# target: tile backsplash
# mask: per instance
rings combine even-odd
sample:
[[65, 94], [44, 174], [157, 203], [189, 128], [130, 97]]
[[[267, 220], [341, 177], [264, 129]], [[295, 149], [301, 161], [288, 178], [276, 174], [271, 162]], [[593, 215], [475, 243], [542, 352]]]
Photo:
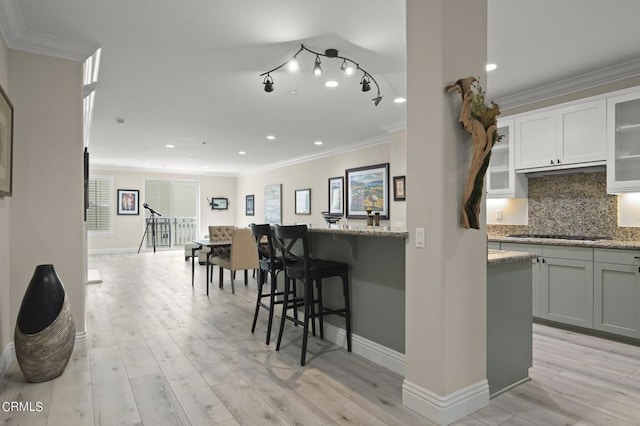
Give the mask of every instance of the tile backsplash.
[[528, 179], [528, 208], [529, 224], [525, 226], [513, 225], [487, 225], [487, 233], [494, 235], [506, 235], [516, 233], [554, 234], [584, 235], [608, 237], [618, 240], [640, 240], [640, 227], [617, 227], [617, 196], [606, 194], [606, 172], [594, 172], [592, 173], [579, 173], [534, 177]]

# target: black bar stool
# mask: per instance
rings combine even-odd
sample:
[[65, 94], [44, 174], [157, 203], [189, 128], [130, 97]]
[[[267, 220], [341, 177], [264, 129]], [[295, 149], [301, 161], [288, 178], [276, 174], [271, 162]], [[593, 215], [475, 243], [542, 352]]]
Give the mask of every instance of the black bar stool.
[[[298, 258], [298, 262], [285, 262], [285, 283], [283, 299], [283, 309], [276, 349], [279, 350], [284, 329], [285, 320], [290, 320], [299, 325], [303, 325], [303, 336], [301, 360], [301, 365], [305, 366], [309, 321], [311, 321], [313, 334], [315, 335], [315, 317], [319, 320], [320, 337], [323, 338], [323, 319], [325, 315], [336, 314], [344, 317], [346, 323], [347, 349], [351, 353], [351, 327], [348, 276], [348, 263], [319, 259], [311, 259], [309, 253], [308, 234], [307, 225], [297, 225], [285, 226], [275, 225], [274, 229], [276, 241], [281, 251], [283, 262], [287, 258]], [[344, 304], [342, 308], [332, 309], [324, 306], [322, 299], [322, 279], [331, 277], [340, 277], [342, 281]], [[303, 280], [304, 294], [300, 297], [292, 297], [291, 282], [295, 285], [296, 280]], [[304, 310], [303, 320], [299, 321], [296, 317], [292, 317], [287, 314], [288, 309], [296, 309], [303, 306]], [[291, 252], [297, 242], [302, 242], [302, 255]], [[318, 298], [314, 298], [314, 282]]]
[[[283, 296], [284, 292], [277, 292], [277, 275], [284, 270], [282, 260], [276, 256], [273, 243], [271, 226], [268, 224], [251, 224], [251, 232], [256, 241], [259, 255], [258, 284], [258, 292], [253, 322], [251, 332], [254, 333], [260, 308], [265, 308], [268, 312], [268, 323], [266, 339], [266, 344], [269, 346], [272, 327], [273, 317], [275, 305], [282, 304], [282, 300], [276, 302], [276, 296]], [[265, 291], [264, 285], [267, 284], [268, 278], [270, 278], [270, 284], [269, 289]], [[269, 304], [262, 302], [263, 298], [269, 298]]]

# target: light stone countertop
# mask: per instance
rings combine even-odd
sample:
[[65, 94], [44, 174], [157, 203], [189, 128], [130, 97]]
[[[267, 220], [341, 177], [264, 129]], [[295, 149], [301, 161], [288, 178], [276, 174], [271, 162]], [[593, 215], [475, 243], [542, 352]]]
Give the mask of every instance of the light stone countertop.
[[488, 241], [493, 242], [503, 242], [527, 244], [565, 246], [595, 248], [617, 249], [640, 250], [640, 241], [601, 240], [571, 240], [547, 238], [528, 238], [506, 237], [494, 235], [488, 235]]
[[371, 227], [364, 225], [324, 224], [307, 224], [309, 232], [324, 233], [347, 235], [379, 237], [387, 237], [407, 239], [408, 237], [408, 232], [404, 229], [400, 229], [387, 226], [371, 226]]
[[532, 253], [521, 252], [500, 250], [496, 250], [490, 249], [488, 252], [488, 260], [487, 258], [488, 265], [493, 265], [509, 263], [527, 260], [537, 257]]

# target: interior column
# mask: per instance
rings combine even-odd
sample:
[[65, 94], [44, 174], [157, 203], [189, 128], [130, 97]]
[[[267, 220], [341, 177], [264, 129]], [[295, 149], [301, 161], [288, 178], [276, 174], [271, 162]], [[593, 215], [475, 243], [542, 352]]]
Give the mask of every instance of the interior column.
[[[487, 0], [407, 0], [407, 142], [407, 222], [410, 235], [406, 252], [406, 365], [402, 403], [439, 424], [448, 424], [487, 405], [490, 399], [486, 377], [486, 238], [484, 197], [481, 206], [481, 229], [464, 229], [461, 225], [461, 201], [472, 152], [471, 137], [458, 124], [461, 102], [460, 94], [447, 94], [445, 87], [460, 78], [475, 75], [486, 89], [485, 67], [487, 56]], [[416, 233], [424, 229], [424, 248], [417, 247]]]

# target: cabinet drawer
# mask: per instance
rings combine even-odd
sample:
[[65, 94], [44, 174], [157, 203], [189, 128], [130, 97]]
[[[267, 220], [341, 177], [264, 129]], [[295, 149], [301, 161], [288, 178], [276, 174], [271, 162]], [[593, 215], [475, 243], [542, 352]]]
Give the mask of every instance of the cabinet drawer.
[[640, 266], [640, 250], [632, 250], [610, 249], [602, 249], [596, 248], [594, 251], [594, 261], [597, 262], [610, 263], [626, 265], [636, 265]]
[[501, 250], [515, 251], [522, 252], [527, 252], [532, 253], [538, 255], [542, 255], [543, 250], [541, 245], [529, 244], [517, 243], [501, 242]]
[[589, 261], [593, 261], [593, 248], [581, 247], [557, 246], [543, 246], [542, 254], [544, 257], [564, 259], [583, 260]]

